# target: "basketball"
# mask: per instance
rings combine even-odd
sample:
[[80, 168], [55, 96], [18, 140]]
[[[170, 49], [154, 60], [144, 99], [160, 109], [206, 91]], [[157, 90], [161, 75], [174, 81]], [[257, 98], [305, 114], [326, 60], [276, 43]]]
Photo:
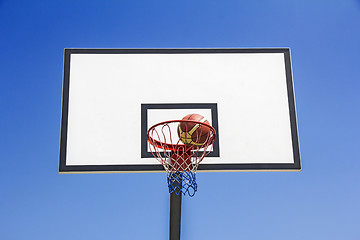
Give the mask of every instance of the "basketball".
[[181, 141], [185, 144], [189, 146], [195, 145], [200, 146], [202, 145], [209, 139], [211, 131], [210, 127], [207, 126], [201, 123], [209, 124], [208, 120], [203, 116], [199, 114], [190, 114], [186, 116], [181, 120], [188, 120], [200, 122], [200, 123], [187, 122], [180, 122], [178, 126], [178, 135]]

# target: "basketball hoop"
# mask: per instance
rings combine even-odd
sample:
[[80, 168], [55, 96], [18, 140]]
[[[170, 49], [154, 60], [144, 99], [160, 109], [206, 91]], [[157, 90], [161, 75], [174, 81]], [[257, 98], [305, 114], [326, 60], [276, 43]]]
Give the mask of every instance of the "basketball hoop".
[[155, 158], [163, 165], [167, 173], [167, 178], [169, 190], [169, 194], [175, 192], [177, 196], [181, 193], [193, 196], [197, 190], [196, 174], [199, 164], [212, 150], [212, 144], [214, 143], [216, 136], [215, 130], [213, 127], [206, 123], [190, 120], [173, 120], [156, 124], [149, 129], [147, 133], [147, 137], [150, 151]]

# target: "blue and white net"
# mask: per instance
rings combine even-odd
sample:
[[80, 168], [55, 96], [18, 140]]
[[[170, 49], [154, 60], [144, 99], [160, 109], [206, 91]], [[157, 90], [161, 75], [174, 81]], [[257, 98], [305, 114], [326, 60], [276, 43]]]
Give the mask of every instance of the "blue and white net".
[[182, 192], [185, 196], [187, 194], [192, 197], [195, 193], [197, 190], [196, 176], [196, 172], [191, 172], [185, 171], [181, 172], [177, 171], [175, 173], [169, 172], [171, 173], [168, 173], [167, 181], [168, 183], [169, 193], [176, 193], [176, 195], [178, 195]]
[[[197, 190], [196, 173], [199, 165], [203, 158], [212, 151], [212, 145], [215, 140], [215, 130], [209, 125], [201, 122], [178, 120], [173, 120], [157, 124], [150, 128], [148, 132], [149, 150], [153, 155], [164, 167], [164, 168], [167, 173], [167, 180], [169, 189], [169, 193], [174, 193], [178, 195], [181, 193], [185, 195], [193, 196]], [[191, 142], [195, 142], [197, 144], [189, 144], [183, 137], [180, 140], [179, 123], [185, 123], [191, 123], [200, 126], [202, 130], [196, 133], [201, 137], [197, 138], [193, 134]], [[189, 131], [185, 133], [189, 135]]]

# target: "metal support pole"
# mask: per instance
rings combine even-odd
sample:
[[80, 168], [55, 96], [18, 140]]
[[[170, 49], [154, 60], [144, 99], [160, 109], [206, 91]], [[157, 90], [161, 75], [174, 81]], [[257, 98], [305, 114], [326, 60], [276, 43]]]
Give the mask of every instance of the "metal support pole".
[[175, 191], [170, 194], [170, 220], [169, 239], [172, 240], [180, 240], [181, 220], [181, 209], [182, 199], [182, 195], [181, 191], [178, 196], [175, 192]]

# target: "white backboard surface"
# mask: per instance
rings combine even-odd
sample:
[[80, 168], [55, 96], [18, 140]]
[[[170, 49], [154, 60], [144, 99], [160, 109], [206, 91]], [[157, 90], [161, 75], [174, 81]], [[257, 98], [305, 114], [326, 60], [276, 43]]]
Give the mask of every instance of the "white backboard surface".
[[198, 113], [206, 117], [215, 128], [218, 136], [214, 152], [204, 159], [198, 171], [229, 171], [300, 170], [300, 159], [289, 49], [65, 49], [62, 119], [60, 153], [60, 172], [144, 172], [162, 171], [162, 167], [148, 151], [146, 136], [147, 129], [154, 124], [162, 121], [180, 119], [189, 113]]

